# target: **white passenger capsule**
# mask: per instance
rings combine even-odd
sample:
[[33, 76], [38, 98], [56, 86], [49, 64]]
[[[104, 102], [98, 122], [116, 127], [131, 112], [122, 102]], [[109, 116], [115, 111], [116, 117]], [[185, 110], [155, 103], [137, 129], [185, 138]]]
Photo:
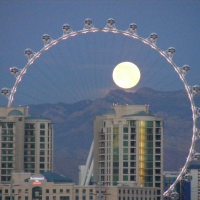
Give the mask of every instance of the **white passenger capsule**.
[[2, 87], [1, 92], [2, 95], [7, 97], [8, 95], [9, 97], [9, 93], [10, 93], [8, 88], [3, 88]]
[[111, 29], [115, 28], [115, 20], [113, 18], [109, 18], [107, 21], [107, 25], [106, 26], [107, 28], [111, 28]]
[[20, 70], [19, 69], [15, 67], [11, 67], [10, 70], [11, 74], [15, 76], [17, 76], [18, 75]]
[[194, 94], [195, 94], [199, 93], [200, 89], [200, 87], [197, 85], [196, 85], [192, 87], [192, 90]]
[[90, 18], [86, 18], [88, 19], [85, 19], [84, 23], [84, 27], [85, 29], [89, 29], [93, 27], [93, 23], [91, 19]]
[[28, 49], [25, 50], [24, 53], [27, 58], [31, 58], [33, 55], [34, 54], [32, 50], [28, 48]]
[[51, 40], [50, 36], [48, 34], [44, 34], [42, 37], [42, 41], [45, 43], [49, 43]]
[[151, 33], [149, 37], [150, 41], [155, 42], [156, 42], [156, 41], [158, 37], [156, 33]]
[[184, 73], [188, 73], [190, 70], [190, 69], [189, 65], [183, 65], [182, 70]]
[[170, 196], [171, 199], [173, 200], [177, 200], [179, 198], [179, 194], [176, 192], [172, 192]]
[[64, 34], [69, 33], [72, 31], [70, 25], [69, 24], [65, 24], [62, 26], [63, 32]]
[[134, 32], [135, 33], [137, 29], [137, 24], [133, 23], [132, 22], [129, 26], [129, 30], [130, 32]]
[[190, 182], [192, 179], [192, 175], [190, 174], [185, 174], [184, 179], [186, 182]]
[[167, 52], [169, 56], [173, 56], [174, 55], [176, 51], [174, 47], [169, 47], [167, 51]]
[[194, 160], [198, 161], [199, 159], [200, 161], [200, 153], [195, 153], [194, 156]]

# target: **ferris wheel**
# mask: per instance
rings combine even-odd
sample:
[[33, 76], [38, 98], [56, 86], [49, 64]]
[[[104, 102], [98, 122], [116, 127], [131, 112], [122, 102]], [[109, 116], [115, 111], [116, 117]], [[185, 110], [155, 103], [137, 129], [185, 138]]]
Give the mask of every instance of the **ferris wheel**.
[[[68, 23], [62, 26], [63, 34], [62, 36], [56, 39], [52, 39], [47, 33], [42, 36], [42, 40], [44, 43], [44, 47], [40, 50], [37, 53], [30, 49], [25, 49], [24, 53], [28, 60], [27, 64], [21, 69], [15, 67], [11, 67], [10, 70], [11, 74], [15, 76], [16, 80], [12, 88], [5, 88], [5, 87], [1, 89], [1, 94], [7, 98], [8, 102], [7, 106], [10, 107], [14, 99], [15, 94], [18, 88], [20, 82], [28, 69], [32, 65], [44, 54], [53, 47], [57, 45], [62, 41], [81, 35], [93, 33], [104, 33], [118, 34], [140, 42], [149, 47], [167, 61], [172, 67], [182, 82], [187, 93], [190, 103], [192, 112], [193, 128], [192, 142], [189, 151], [186, 161], [174, 183], [170, 187], [163, 195], [171, 198], [172, 199], [178, 199], [178, 194], [175, 190], [176, 184], [182, 180], [191, 181], [192, 178], [187, 169], [190, 161], [195, 160], [200, 160], [200, 154], [195, 149], [195, 144], [198, 139], [200, 139], [200, 131], [197, 126], [197, 120], [200, 115], [200, 108], [195, 106], [194, 100], [194, 96], [200, 91], [199, 85], [189, 86], [186, 80], [186, 74], [190, 71], [190, 67], [188, 65], [184, 65], [180, 67], [177, 66], [173, 60], [173, 57], [176, 51], [174, 47], [170, 47], [166, 50], [161, 50], [156, 44], [158, 37], [157, 33], [151, 33], [148, 38], [140, 37], [137, 33], [137, 26], [134, 22], [130, 24], [127, 30], [120, 30], [116, 28], [115, 24], [115, 20], [112, 18], [108, 19], [105, 28], [95, 28], [91, 19], [87, 18], [84, 22], [84, 26], [82, 30], [77, 31], [73, 31]], [[91, 55], [87, 55], [88, 59]]]

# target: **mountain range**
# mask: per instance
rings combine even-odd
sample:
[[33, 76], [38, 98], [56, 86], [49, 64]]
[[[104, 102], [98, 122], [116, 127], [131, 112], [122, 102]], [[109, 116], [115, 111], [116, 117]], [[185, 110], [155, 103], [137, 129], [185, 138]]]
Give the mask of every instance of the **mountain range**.
[[[174, 91], [158, 91], [145, 87], [133, 93], [122, 90], [111, 90], [104, 98], [100, 98], [93, 100], [85, 100], [70, 104], [65, 103], [30, 105], [29, 108], [29, 114], [34, 115], [39, 115], [50, 118], [54, 125], [54, 172], [64, 175], [72, 179], [76, 184], [78, 181], [78, 165], [85, 164], [93, 138], [93, 122], [94, 116], [104, 114], [113, 104], [126, 105], [124, 104], [135, 105], [143, 105], [147, 104], [150, 105], [150, 109], [156, 116], [164, 119], [164, 170], [169, 171], [173, 170], [178, 171], [183, 166], [189, 151], [189, 148], [191, 144], [192, 130], [192, 115], [191, 106], [187, 94], [184, 90]], [[199, 94], [195, 96], [195, 104], [200, 106], [200, 96]], [[196, 145], [197, 149], [200, 145]]]

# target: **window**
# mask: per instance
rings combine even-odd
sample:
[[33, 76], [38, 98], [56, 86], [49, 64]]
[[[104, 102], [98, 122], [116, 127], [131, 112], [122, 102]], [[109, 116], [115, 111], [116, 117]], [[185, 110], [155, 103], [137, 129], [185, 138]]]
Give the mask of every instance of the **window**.
[[156, 149], [155, 152], [156, 150], [156, 154], [160, 154], [161, 153], [161, 149]]
[[161, 163], [159, 162], [157, 162], [155, 163], [156, 167], [161, 167]]
[[86, 189], [83, 189], [82, 192], [84, 195], [86, 193]]
[[7, 123], [7, 127], [9, 128], [13, 128], [13, 123]]
[[131, 141], [130, 144], [131, 146], [135, 146], [136, 144], [136, 142], [135, 141]]
[[160, 176], [156, 176], [155, 179], [156, 181], [160, 181]]
[[113, 153], [115, 154], [119, 154], [119, 148], [113, 148]]
[[128, 153], [128, 148], [123, 148], [123, 153]]
[[43, 149], [45, 148], [45, 144], [41, 143], [43, 144], [40, 144], [40, 148]]
[[160, 169], [156, 169], [155, 172], [155, 174], [160, 174], [161, 173]]
[[113, 133], [114, 133], [118, 134], [119, 132], [119, 128], [118, 127], [114, 127], [113, 129]]
[[161, 160], [161, 156], [160, 155], [156, 155], [155, 158], [156, 161], [160, 161]]
[[130, 160], [136, 160], [136, 156], [134, 155], [130, 155]]
[[161, 127], [161, 121], [156, 121], [156, 127]]
[[5, 193], [8, 193], [8, 191], [9, 190], [5, 189]]
[[130, 181], [135, 181], [136, 179], [136, 177], [134, 176], [130, 176]]
[[45, 164], [40, 164], [40, 168], [43, 169], [45, 168]]
[[46, 189], [46, 193], [49, 193], [49, 189]]
[[124, 140], [128, 140], [128, 134], [124, 134], [123, 137]]
[[63, 189], [60, 189], [60, 193], [63, 193]]
[[119, 162], [113, 162], [113, 167], [119, 167]]
[[66, 189], [66, 193], [70, 193], [70, 189]]
[[40, 137], [40, 142], [45, 142], [45, 138], [44, 137]]
[[135, 148], [131, 148], [130, 151], [130, 153], [136, 153], [136, 149]]
[[135, 167], [136, 165], [136, 163], [135, 162], [131, 162], [130, 165], [131, 167]]
[[130, 169], [130, 174], [135, 174], [135, 169]]
[[75, 194], [79, 193], [79, 191], [77, 188], [75, 192], [77, 193]]
[[46, 200], [49, 200], [49, 196], [46, 196]]
[[45, 131], [44, 130], [40, 130], [40, 135], [44, 136], [45, 135]]
[[128, 155], [123, 155], [123, 160], [128, 160]]
[[128, 162], [123, 162], [123, 167], [128, 167]]
[[131, 133], [136, 133], [136, 129], [135, 128], [131, 128]]
[[53, 189], [53, 193], [56, 193], [56, 189]]
[[128, 127], [123, 127], [123, 133], [128, 133]]
[[40, 123], [40, 129], [45, 129], [45, 124], [44, 123]]
[[128, 181], [128, 176], [123, 176], [123, 181]]
[[128, 141], [123, 141], [123, 146], [128, 146]]
[[30, 123], [26, 123], [25, 125], [25, 129], [34, 129], [34, 124]]
[[130, 126], [135, 126], [136, 125], [136, 121], [134, 120], [130, 120]]
[[44, 162], [45, 160], [45, 158], [44, 157], [40, 157], [40, 162]]
[[123, 169], [123, 174], [128, 174], [128, 169]]
[[60, 196], [60, 200], [69, 200], [70, 199], [69, 196]]
[[156, 142], [156, 147], [160, 147], [161, 145], [161, 143], [160, 142]]
[[118, 174], [119, 173], [119, 169], [113, 169], [113, 174]]
[[161, 140], [161, 135], [156, 135], [156, 140]]
[[40, 155], [45, 155], [45, 151], [44, 150], [40, 150]]
[[131, 140], [136, 140], [136, 135], [135, 134], [131, 134]]

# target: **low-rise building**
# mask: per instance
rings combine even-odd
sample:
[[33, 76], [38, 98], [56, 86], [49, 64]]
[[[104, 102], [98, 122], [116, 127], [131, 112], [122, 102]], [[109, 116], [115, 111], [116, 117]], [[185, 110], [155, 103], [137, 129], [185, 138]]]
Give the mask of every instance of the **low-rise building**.
[[101, 193], [101, 200], [157, 200], [157, 188], [153, 187], [149, 187], [143, 188], [138, 185], [138, 183], [130, 182], [123, 183], [119, 183], [118, 186], [103, 186], [97, 185], [85, 186], [81, 186], [75, 185], [72, 180], [63, 176], [56, 174], [52, 172], [46, 172], [41, 174], [21, 173], [13, 173], [12, 175], [11, 184], [4, 184], [0, 185], [0, 200], [62, 200], [100, 200], [99, 196]]

